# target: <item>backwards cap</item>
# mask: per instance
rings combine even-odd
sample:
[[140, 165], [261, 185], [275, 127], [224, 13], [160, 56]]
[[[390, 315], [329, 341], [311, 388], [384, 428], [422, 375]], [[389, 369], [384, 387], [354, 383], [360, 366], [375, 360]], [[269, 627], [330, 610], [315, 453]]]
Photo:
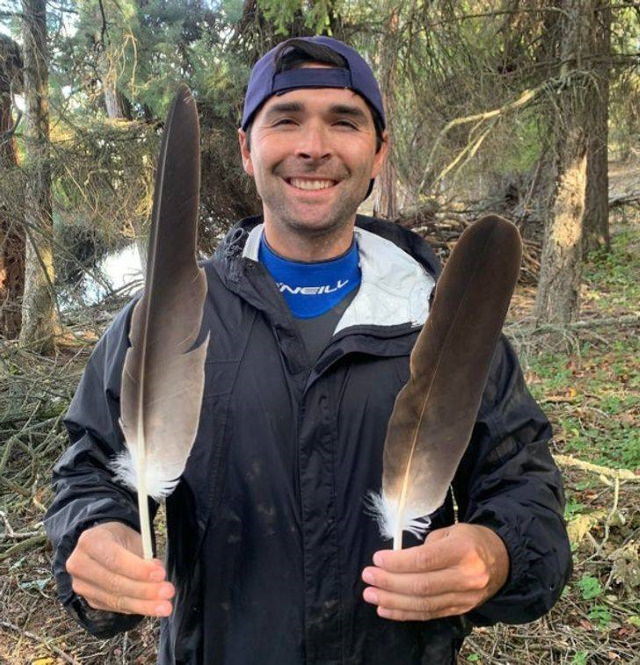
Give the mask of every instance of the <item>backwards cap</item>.
[[276, 54], [283, 47], [277, 46], [261, 58], [253, 67], [245, 96], [242, 124], [242, 129], [246, 130], [254, 115], [266, 100], [275, 94], [299, 88], [346, 88], [351, 89], [365, 99], [378, 115], [384, 129], [386, 123], [382, 99], [378, 84], [369, 65], [354, 49], [335, 39], [324, 36], [295, 38], [300, 40], [318, 44], [328, 47], [346, 59], [346, 68], [297, 68], [276, 73]]

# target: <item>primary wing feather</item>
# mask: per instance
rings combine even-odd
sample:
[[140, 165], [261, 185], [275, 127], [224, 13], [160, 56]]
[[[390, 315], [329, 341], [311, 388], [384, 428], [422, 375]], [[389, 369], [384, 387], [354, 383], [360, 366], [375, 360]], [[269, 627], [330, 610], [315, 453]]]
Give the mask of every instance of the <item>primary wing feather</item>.
[[180, 85], [167, 120], [157, 169], [145, 293], [134, 309], [129, 336], [131, 345], [126, 354], [121, 385], [121, 422], [129, 453], [118, 461], [119, 475], [140, 494], [149, 494], [157, 500], [171, 492], [184, 470], [198, 427], [204, 383], [204, 367], [208, 338], [194, 348], [200, 332], [207, 288], [205, 274], [196, 262], [196, 240], [200, 174], [199, 151], [199, 131], [195, 103], [187, 87]]
[[420, 519], [434, 512], [444, 501], [448, 488], [467, 445], [476, 417], [491, 361], [518, 274], [521, 252], [519, 233], [514, 225], [498, 217], [490, 216], [478, 221], [464, 232], [451, 255], [438, 282], [430, 314], [411, 354], [409, 380], [397, 397], [388, 427], [384, 450], [382, 495], [375, 500], [382, 532], [394, 541], [394, 547], [400, 546], [402, 530], [424, 531], [427, 525]]

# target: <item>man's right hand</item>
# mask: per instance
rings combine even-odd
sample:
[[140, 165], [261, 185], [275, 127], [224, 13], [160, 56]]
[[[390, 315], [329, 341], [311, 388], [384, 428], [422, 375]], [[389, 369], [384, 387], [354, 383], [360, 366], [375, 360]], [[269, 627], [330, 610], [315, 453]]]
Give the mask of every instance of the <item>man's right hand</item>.
[[85, 599], [91, 608], [127, 614], [136, 614], [150, 616], [168, 616], [172, 610], [171, 598], [175, 595], [175, 587], [165, 579], [166, 573], [162, 563], [156, 559], [149, 561], [142, 558], [141, 534], [121, 522], [105, 522], [83, 532], [79, 538], [76, 546], [66, 563], [66, 569], [71, 577], [73, 590]]

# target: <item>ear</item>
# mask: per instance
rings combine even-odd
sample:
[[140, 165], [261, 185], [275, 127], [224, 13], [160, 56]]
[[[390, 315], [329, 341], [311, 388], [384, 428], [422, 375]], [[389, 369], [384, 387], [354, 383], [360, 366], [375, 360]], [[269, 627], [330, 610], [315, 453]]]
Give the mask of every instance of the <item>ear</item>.
[[385, 130], [382, 135], [382, 143], [380, 148], [376, 154], [375, 154], [371, 178], [377, 177], [381, 171], [388, 154], [389, 148], [389, 133]]
[[246, 132], [240, 128], [238, 132], [239, 143], [243, 167], [246, 173], [253, 177], [254, 173], [253, 168], [250, 151], [248, 147], [247, 140]]

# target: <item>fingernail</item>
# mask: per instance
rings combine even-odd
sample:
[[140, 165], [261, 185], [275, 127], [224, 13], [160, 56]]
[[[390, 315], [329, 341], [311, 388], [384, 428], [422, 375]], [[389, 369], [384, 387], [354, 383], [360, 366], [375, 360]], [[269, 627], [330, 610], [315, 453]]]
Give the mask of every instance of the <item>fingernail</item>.
[[161, 616], [168, 616], [171, 612], [171, 606], [164, 603], [161, 604], [156, 605], [156, 613]]
[[383, 553], [381, 552], [376, 552], [373, 557], [373, 561], [376, 566], [383, 566], [384, 560]]
[[378, 606], [377, 611], [378, 615], [382, 617], [387, 618], [391, 616], [391, 611], [387, 609]]
[[374, 577], [371, 571], [370, 570], [366, 570], [364, 571], [363, 572], [362, 577], [364, 581], [370, 584], [374, 584]]
[[173, 594], [173, 586], [167, 583], [160, 588], [160, 593], [161, 597], [166, 598], [171, 598]]
[[364, 592], [364, 597], [367, 602], [376, 603], [378, 603], [378, 596], [377, 592], [373, 589], [371, 588], [367, 588]]

